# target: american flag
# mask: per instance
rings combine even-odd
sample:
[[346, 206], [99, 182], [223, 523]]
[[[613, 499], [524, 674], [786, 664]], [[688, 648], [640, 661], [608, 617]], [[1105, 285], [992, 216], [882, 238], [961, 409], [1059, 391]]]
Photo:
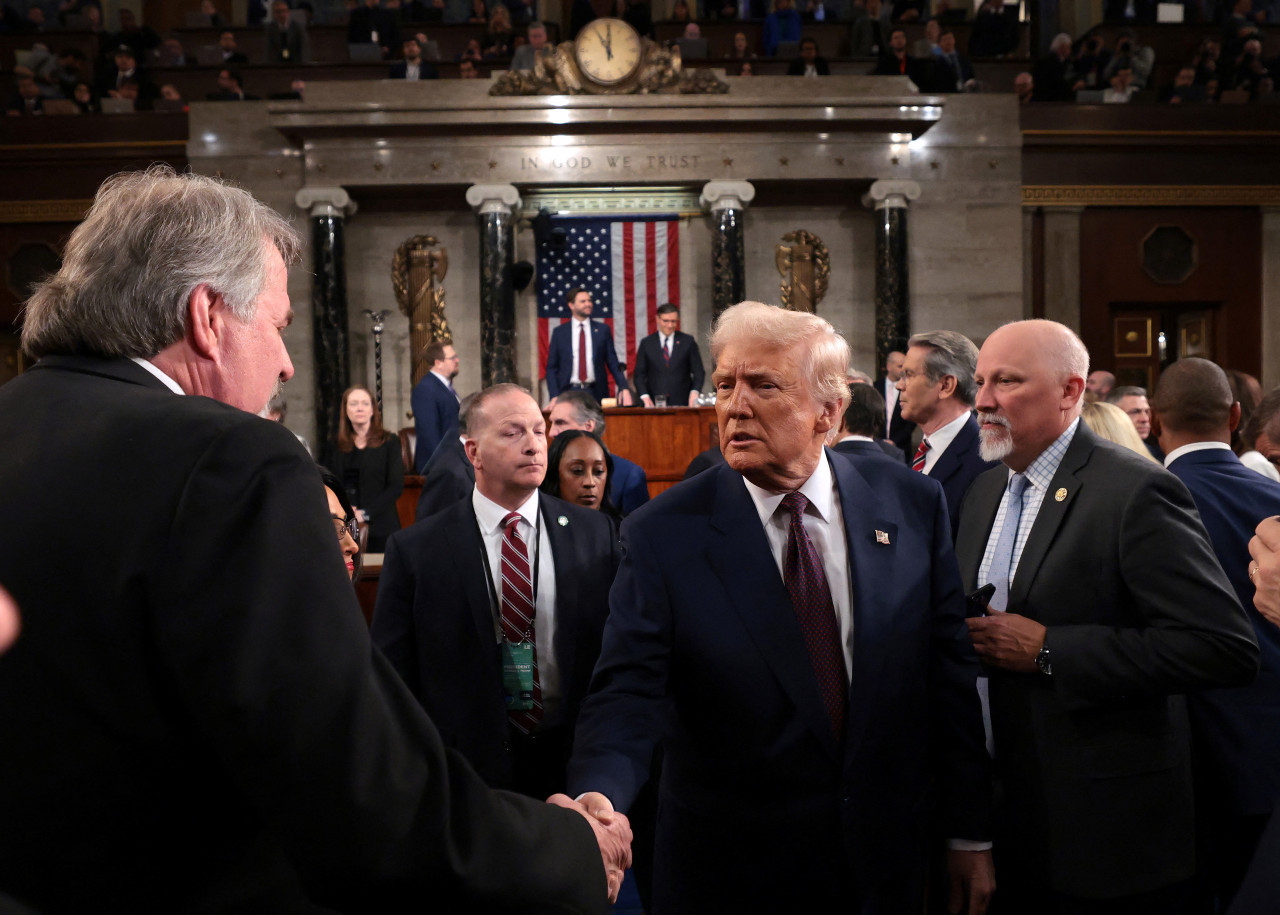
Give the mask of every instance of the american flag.
[[[544, 377], [551, 329], [572, 317], [566, 301], [567, 291], [577, 285], [590, 292], [594, 305], [592, 319], [600, 319], [612, 329], [616, 353], [630, 375], [634, 368], [637, 345], [645, 336], [656, 331], [656, 309], [667, 301], [679, 306], [679, 221], [670, 217], [618, 221], [605, 218], [552, 217], [552, 227], [565, 229], [568, 241], [562, 246], [553, 246], [549, 235], [537, 244], [537, 296], [539, 377]], [[610, 377], [610, 392], [615, 388]]]

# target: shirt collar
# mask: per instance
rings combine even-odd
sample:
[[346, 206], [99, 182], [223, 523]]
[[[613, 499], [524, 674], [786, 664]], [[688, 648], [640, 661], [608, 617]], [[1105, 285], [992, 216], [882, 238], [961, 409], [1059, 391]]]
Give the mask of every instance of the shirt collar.
[[[1030, 484], [1042, 491], [1046, 491], [1058, 469], [1080, 423], [1078, 416], [1059, 437], [1034, 459], [1024, 472]], [[1014, 472], [1010, 469], [1009, 473], [1010, 479]]]
[[[811, 508], [823, 519], [828, 520], [833, 517], [834, 486], [832, 472], [824, 450], [823, 454], [814, 472], [796, 491], [805, 496]], [[786, 493], [773, 493], [750, 482], [743, 477], [745, 484], [759, 515], [762, 524], [767, 524], [778, 508]]]
[[847, 434], [840, 439], [839, 444], [848, 441], [853, 441], [874, 442], [873, 438], [869, 436], [854, 434]]
[[142, 367], [159, 380], [168, 388], [175, 393], [183, 396], [186, 392], [178, 385], [176, 381], [149, 361], [135, 356], [132, 361]]
[[970, 415], [967, 410], [934, 432], [925, 436], [929, 444], [929, 448], [940, 453], [949, 446], [965, 425]]
[[[477, 486], [473, 491], [472, 498], [474, 511], [483, 535], [488, 536], [500, 529], [503, 520], [510, 511], [483, 495]], [[539, 490], [535, 488], [526, 500], [516, 510], [530, 527], [535, 527], [538, 514], [538, 500]]]
[[449, 378], [434, 370], [430, 370], [430, 373], [438, 379], [447, 388], [451, 386], [451, 382]]
[[1226, 443], [1217, 441], [1193, 442], [1175, 449], [1164, 458], [1164, 465], [1167, 469], [1177, 458], [1193, 452], [1209, 450], [1231, 450], [1230, 445]]

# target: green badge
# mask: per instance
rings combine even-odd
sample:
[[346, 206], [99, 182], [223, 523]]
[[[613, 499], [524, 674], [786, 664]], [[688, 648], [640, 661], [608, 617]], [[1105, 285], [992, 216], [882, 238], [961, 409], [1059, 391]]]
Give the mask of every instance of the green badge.
[[502, 655], [502, 674], [505, 702], [508, 710], [526, 711], [534, 709], [533, 697], [535, 648], [534, 643], [526, 641], [515, 643], [504, 640], [501, 645]]

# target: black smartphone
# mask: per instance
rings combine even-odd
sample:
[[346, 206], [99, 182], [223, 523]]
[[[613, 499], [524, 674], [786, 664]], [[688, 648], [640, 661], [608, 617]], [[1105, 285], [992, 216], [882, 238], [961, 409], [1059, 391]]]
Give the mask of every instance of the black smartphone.
[[977, 617], [987, 615], [987, 606], [996, 589], [994, 584], [988, 583], [966, 596], [966, 617]]

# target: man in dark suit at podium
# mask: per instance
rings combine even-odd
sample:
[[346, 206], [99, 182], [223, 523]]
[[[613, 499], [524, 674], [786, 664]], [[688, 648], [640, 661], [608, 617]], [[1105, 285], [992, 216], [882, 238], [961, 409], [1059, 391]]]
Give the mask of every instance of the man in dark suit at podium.
[[1249, 540], [1260, 521], [1280, 513], [1280, 484], [1244, 466], [1230, 448], [1231, 434], [1241, 414], [1223, 369], [1205, 359], [1183, 358], [1162, 372], [1152, 403], [1154, 431], [1165, 454], [1165, 465], [1189, 489], [1218, 559], [1251, 622], [1262, 653], [1261, 672], [1251, 685], [1236, 689], [1207, 690], [1187, 696], [1197, 759], [1196, 778], [1198, 843], [1202, 888], [1221, 912], [1230, 904], [1280, 794], [1280, 630], [1260, 615], [1253, 604], [1254, 586], [1249, 577]]
[[656, 397], [664, 396], [668, 406], [695, 406], [705, 378], [705, 372], [696, 340], [693, 336], [679, 331], [679, 313], [675, 304], [667, 303], [657, 309], [658, 331], [644, 338], [637, 348], [635, 367], [633, 374], [636, 392], [647, 407], [654, 406]]
[[604, 324], [590, 320], [593, 307], [591, 293], [579, 287], [572, 287], [567, 294], [567, 302], [573, 315], [570, 321], [555, 328], [550, 337], [545, 376], [552, 407], [559, 393], [566, 390], [588, 391], [599, 403], [608, 397], [608, 376], [612, 375], [617, 386], [620, 406], [631, 406], [632, 402], [624, 369], [618, 362], [611, 332]]

